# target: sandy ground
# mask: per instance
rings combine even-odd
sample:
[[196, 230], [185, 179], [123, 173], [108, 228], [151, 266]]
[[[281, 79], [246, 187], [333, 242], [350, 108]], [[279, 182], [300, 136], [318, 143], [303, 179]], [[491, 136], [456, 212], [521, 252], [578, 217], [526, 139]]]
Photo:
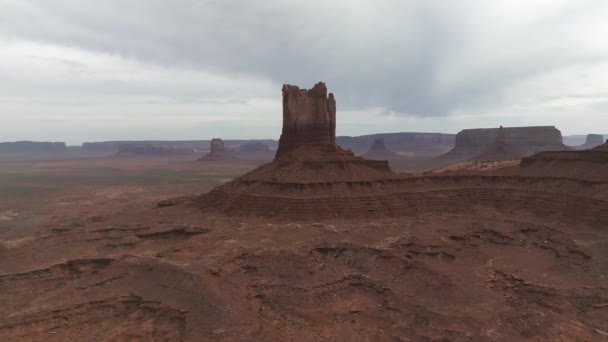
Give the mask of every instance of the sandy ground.
[[204, 165], [181, 161], [112, 162], [95, 160], [83, 162], [6, 165], [0, 168], [5, 180], [0, 190], [11, 197], [1, 196], [0, 224], [0, 340], [89, 341], [111, 340], [340, 341], [600, 341], [608, 339], [608, 213], [603, 213], [608, 199], [607, 184], [546, 179], [440, 176], [414, 178], [410, 192], [417, 194], [416, 210], [400, 218], [334, 219], [271, 220], [204, 213], [191, 201], [158, 209], [158, 200], [204, 192], [255, 167], [252, 163]]

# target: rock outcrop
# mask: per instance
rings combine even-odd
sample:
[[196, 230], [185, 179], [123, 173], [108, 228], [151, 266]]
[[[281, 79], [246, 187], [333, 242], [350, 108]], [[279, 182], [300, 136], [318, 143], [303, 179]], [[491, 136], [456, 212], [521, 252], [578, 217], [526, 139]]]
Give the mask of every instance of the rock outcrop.
[[519, 127], [483, 129], [469, 129], [459, 132], [456, 137], [455, 146], [451, 151], [440, 157], [440, 159], [449, 162], [456, 162], [468, 160], [477, 160], [478, 156], [483, 156], [487, 150], [495, 147], [501, 133], [505, 135], [501, 143], [502, 149], [509, 149], [509, 154], [518, 155], [525, 157], [541, 151], [562, 151], [571, 149], [562, 143], [562, 139], [561, 132], [553, 126], [539, 126], [537, 127]]
[[608, 151], [608, 139], [605, 143], [594, 148], [591, 150], [598, 151]]
[[210, 152], [208, 153], [199, 160], [203, 161], [222, 161], [235, 159], [226, 149], [223, 141], [219, 138], [213, 138], [210, 143]]
[[564, 151], [547, 151], [538, 153], [522, 159], [520, 166], [520, 172], [524, 175], [542, 175], [554, 177], [575, 178], [604, 182], [608, 182], [608, 141], [607, 143], [588, 150]]
[[591, 134], [587, 135], [586, 140], [584, 144], [580, 146], [577, 146], [576, 149], [582, 150], [591, 149], [604, 144], [604, 139], [603, 135], [595, 134]]
[[119, 146], [119, 150], [116, 156], [175, 156], [192, 155], [195, 153], [194, 149], [184, 147], [168, 146], [149, 144], [123, 144]]
[[400, 159], [401, 156], [389, 150], [386, 146], [383, 138], [376, 138], [372, 144], [368, 152], [362, 155], [361, 157], [372, 160], [391, 160]]
[[344, 150], [335, 144], [335, 101], [332, 95], [327, 96], [327, 89], [321, 82], [310, 91], [286, 84], [283, 88], [283, 129], [277, 154], [273, 162], [262, 166], [201, 196], [196, 202], [202, 210], [218, 212], [234, 216], [281, 217], [334, 216], [351, 215], [372, 202], [376, 212], [386, 212], [379, 198], [384, 195], [386, 183], [404, 177], [391, 172], [388, 162], [369, 160], [356, 156], [350, 151]]
[[310, 90], [302, 89], [293, 85], [284, 85], [282, 89], [283, 95], [283, 127], [281, 136], [279, 142], [279, 148], [277, 152], [277, 158], [296, 148], [304, 144], [316, 143], [327, 144], [335, 144], [336, 112], [336, 103], [333, 94], [328, 95], [325, 83], [318, 83]]

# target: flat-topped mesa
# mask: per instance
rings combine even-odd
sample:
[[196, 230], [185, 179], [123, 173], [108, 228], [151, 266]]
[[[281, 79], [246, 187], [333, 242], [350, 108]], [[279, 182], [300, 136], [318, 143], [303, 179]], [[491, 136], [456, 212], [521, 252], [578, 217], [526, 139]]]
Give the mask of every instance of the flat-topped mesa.
[[586, 138], [586, 142], [582, 145], [575, 148], [580, 149], [591, 149], [593, 148], [604, 144], [604, 140], [603, 135], [595, 134], [588, 134]]
[[454, 162], [468, 160], [476, 160], [489, 149], [494, 149], [497, 145], [502, 148], [506, 147], [512, 152], [522, 157], [529, 156], [538, 152], [552, 150], [556, 151], [563, 150], [569, 150], [571, 149], [563, 144], [561, 132], [556, 128], [552, 126], [540, 126], [538, 127], [510, 127], [483, 129], [469, 129], [463, 130], [456, 135], [455, 146], [452, 150], [440, 157], [440, 160]]
[[297, 86], [285, 84], [282, 89], [283, 99], [283, 126], [278, 149], [276, 156], [277, 158], [289, 151], [304, 144], [315, 143], [324, 143], [335, 144], [336, 114], [336, 103], [333, 94], [328, 95], [326, 85], [320, 81], [311, 90], [301, 89]]

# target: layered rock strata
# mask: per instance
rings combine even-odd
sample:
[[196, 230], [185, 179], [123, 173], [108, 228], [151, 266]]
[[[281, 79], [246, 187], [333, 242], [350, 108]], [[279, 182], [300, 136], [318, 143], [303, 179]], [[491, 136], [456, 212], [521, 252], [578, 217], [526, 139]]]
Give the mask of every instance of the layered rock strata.
[[496, 145], [499, 138], [499, 134], [505, 134], [501, 144], [504, 148], [508, 147], [510, 154], [516, 154], [525, 157], [541, 151], [562, 151], [571, 149], [563, 144], [561, 132], [553, 126], [539, 126], [537, 127], [516, 127], [502, 128], [480, 129], [469, 129], [459, 132], [456, 137], [455, 147], [450, 151], [439, 158], [449, 162], [455, 162], [467, 160], [477, 160], [478, 156], [483, 156], [484, 152]]
[[283, 126], [277, 153], [277, 158], [298, 147], [304, 144], [314, 143], [329, 144], [335, 144], [336, 112], [336, 103], [333, 94], [328, 95], [326, 85], [321, 82], [316, 84], [311, 90], [301, 89], [297, 86], [285, 84], [282, 89], [283, 97]]

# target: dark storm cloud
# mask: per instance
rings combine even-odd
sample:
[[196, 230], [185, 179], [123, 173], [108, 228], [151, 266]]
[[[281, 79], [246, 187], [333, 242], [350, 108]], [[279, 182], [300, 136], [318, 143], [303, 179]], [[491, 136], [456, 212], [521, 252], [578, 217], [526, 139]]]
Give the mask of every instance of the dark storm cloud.
[[603, 0], [549, 1], [422, 0], [416, 1], [389, 0], [377, 1], [206, 0], [112, 0], [84, 2], [80, 0], [16, 1], [0, 0], [3, 10], [0, 14], [0, 32], [15, 38], [82, 48], [172, 67], [200, 68], [234, 76], [243, 75], [259, 76], [279, 83], [293, 83], [308, 87], [320, 80], [326, 81], [340, 97], [340, 106], [347, 109], [380, 108], [387, 112], [420, 116], [441, 116], [460, 110], [470, 110], [501, 103], [509, 88], [531, 77], [574, 65], [599, 63], [605, 60], [607, 50], [596, 46], [596, 35], [607, 30], [600, 13], [607, 13], [607, 2]]

